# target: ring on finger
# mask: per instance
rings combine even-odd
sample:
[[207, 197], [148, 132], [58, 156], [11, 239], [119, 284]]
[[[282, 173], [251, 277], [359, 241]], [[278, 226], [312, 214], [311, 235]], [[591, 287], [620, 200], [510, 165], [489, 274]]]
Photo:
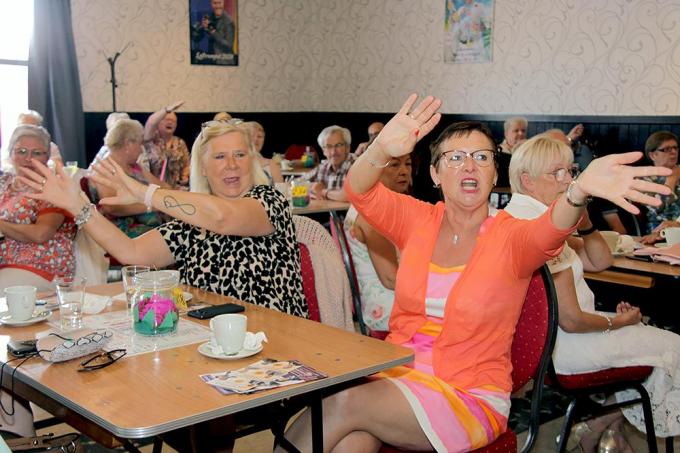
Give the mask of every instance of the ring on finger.
[[411, 119], [415, 120], [416, 118], [414, 114], [410, 114], [408, 115]]
[[46, 180], [44, 177], [41, 181], [41, 185], [44, 186], [46, 182]]

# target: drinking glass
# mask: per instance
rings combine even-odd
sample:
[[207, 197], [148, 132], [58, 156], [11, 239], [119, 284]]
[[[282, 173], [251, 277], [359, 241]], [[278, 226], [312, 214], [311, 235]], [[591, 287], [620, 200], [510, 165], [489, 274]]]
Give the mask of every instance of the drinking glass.
[[81, 328], [83, 324], [83, 306], [86, 282], [86, 278], [77, 278], [73, 276], [66, 276], [55, 279], [60, 313], [61, 326], [62, 330], [67, 331]]
[[73, 177], [76, 173], [78, 169], [78, 162], [76, 161], [66, 161], [64, 168], [65, 173], [70, 177]]
[[134, 278], [137, 274], [145, 272], [149, 272], [151, 270], [149, 266], [137, 265], [132, 265], [128, 266], [125, 266], [121, 268], [123, 284], [126, 296], [127, 306], [128, 310], [132, 305], [132, 298], [135, 292], [135, 287]]

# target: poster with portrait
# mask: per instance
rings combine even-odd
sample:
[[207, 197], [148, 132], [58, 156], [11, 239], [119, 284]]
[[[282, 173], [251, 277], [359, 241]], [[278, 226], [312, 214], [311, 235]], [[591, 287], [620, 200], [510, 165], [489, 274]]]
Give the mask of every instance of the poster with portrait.
[[444, 61], [448, 63], [476, 63], [491, 62], [493, 21], [493, 12], [494, 0], [445, 0], [445, 30]]
[[202, 65], [238, 66], [238, 15], [237, 0], [189, 0], [191, 64]]

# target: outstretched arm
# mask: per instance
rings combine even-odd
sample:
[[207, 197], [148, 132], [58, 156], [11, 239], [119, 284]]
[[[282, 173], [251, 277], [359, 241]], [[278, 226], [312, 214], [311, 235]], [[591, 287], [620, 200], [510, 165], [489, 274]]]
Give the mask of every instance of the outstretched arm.
[[[185, 222], [220, 234], [242, 236], [264, 236], [272, 233], [274, 229], [264, 208], [259, 201], [251, 198], [226, 199], [207, 194], [187, 192], [179, 190], [157, 189], [151, 197], [151, 207]], [[113, 159], [106, 159], [94, 167], [96, 174], [93, 178], [96, 182], [106, 185], [116, 190], [116, 196], [101, 199], [99, 204], [125, 205], [145, 202], [148, 186], [142, 184], [125, 174], [122, 168]]]
[[431, 96], [423, 99], [416, 108], [412, 108], [416, 101], [417, 95], [412, 93], [397, 113], [385, 126], [373, 142], [363, 154], [357, 158], [348, 175], [348, 181], [352, 190], [359, 194], [363, 194], [373, 187], [379, 180], [384, 169], [392, 157], [398, 157], [410, 153], [418, 141], [430, 132], [440, 120], [441, 115], [438, 111], [442, 101]]
[[639, 179], [646, 176], [658, 175], [665, 176], [670, 174], [672, 170], [662, 167], [653, 167], [649, 166], [635, 167], [629, 165], [642, 158], [642, 152], [628, 152], [630, 153], [614, 154], [593, 160], [583, 173], [575, 180], [571, 184], [566, 192], [558, 199], [552, 212], [552, 222], [558, 229], [568, 229], [574, 226], [580, 219], [589, 196], [594, 196], [606, 199], [634, 214], [639, 213], [639, 209], [631, 202], [658, 206], [660, 201], [647, 193], [670, 194], [670, 189], [666, 186]]
[[183, 100], [174, 103], [168, 106], [164, 107], [153, 113], [149, 116], [145, 124], [144, 129], [144, 140], [147, 141], [153, 140], [156, 131], [159, 124], [166, 114], [174, 111], [184, 104]]
[[[126, 264], [130, 263], [151, 265], [162, 267], [172, 264], [174, 259], [160, 233], [156, 230], [152, 230], [137, 238], [131, 239], [92, 207], [90, 209], [91, 217], [83, 226], [96, 242], [119, 261]], [[24, 176], [19, 176], [23, 182], [40, 191], [26, 196], [45, 201], [66, 210], [76, 217], [86, 209], [90, 202], [80, 189], [78, 183], [65, 174], [60, 163], [56, 164], [56, 174], [52, 173], [48, 168], [34, 160], [34, 164], [42, 175], [25, 168], [21, 170]]]

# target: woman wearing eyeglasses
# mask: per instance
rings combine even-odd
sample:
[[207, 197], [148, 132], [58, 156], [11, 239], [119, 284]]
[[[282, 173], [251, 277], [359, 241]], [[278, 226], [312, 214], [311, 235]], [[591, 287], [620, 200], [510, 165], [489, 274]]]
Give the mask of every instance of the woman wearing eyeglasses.
[[[74, 272], [75, 268], [73, 249], [73, 241], [75, 234], [75, 227], [72, 216], [66, 211], [56, 207], [46, 201], [33, 199], [26, 195], [36, 192], [34, 188], [24, 183], [13, 173], [4, 173], [0, 178], [0, 232], [5, 236], [0, 245], [0, 295], [6, 286], [29, 285], [36, 286], [39, 291], [53, 290], [52, 281], [55, 277], [64, 276]], [[41, 126], [23, 125], [15, 129], [9, 141], [9, 156], [13, 167], [18, 172], [22, 169], [35, 169], [36, 161], [45, 167], [50, 157], [49, 150], [50, 138], [49, 133]]]
[[119, 164], [109, 158], [96, 166], [94, 180], [115, 190], [115, 195], [101, 200], [102, 205], [133, 205], [143, 203], [148, 209], [161, 211], [175, 219], [134, 239], [128, 238], [82, 197], [79, 186], [65, 177], [61, 167], [57, 165], [57, 174], [51, 174], [44, 165], [36, 165], [35, 171], [25, 171], [23, 181], [40, 190], [40, 180], [45, 179], [44, 191], [30, 195], [37, 199], [46, 200], [67, 210], [76, 220], [101, 246], [122, 263], [164, 267], [175, 264], [180, 272], [182, 282], [199, 288], [302, 317], [308, 317], [308, 310], [303, 296], [299, 257], [294, 227], [287, 201], [283, 195], [267, 184], [267, 179], [257, 161], [251, 146], [249, 133], [244, 126], [210, 121], [204, 125], [192, 148], [191, 192], [164, 189], [152, 184], [147, 186], [128, 176]]
[[[558, 254], [565, 239], [574, 231], [589, 196], [606, 196], [619, 204], [630, 207], [622, 195], [638, 201], [654, 202], [653, 198], [639, 194], [638, 189], [665, 191], [664, 187], [634, 180], [636, 175], [667, 174], [669, 170], [626, 166], [640, 156], [636, 154], [609, 156], [592, 162], [569, 191], [555, 202], [544, 215], [532, 221], [518, 220], [501, 211], [494, 217], [487, 204], [496, 177], [495, 158], [496, 145], [487, 126], [477, 122], [456, 123], [446, 128], [430, 146], [432, 154], [430, 172], [434, 183], [442, 189], [444, 201], [433, 205], [390, 191], [377, 181], [392, 158], [410, 153], [418, 140], [430, 132], [440, 119], [440, 101], [428, 96], [416, 106], [416, 96], [412, 94], [364, 154], [358, 158], [348, 175], [345, 189], [352, 204], [378, 231], [394, 243], [401, 251], [395, 289], [395, 302], [389, 324], [390, 334], [386, 340], [413, 349], [415, 361], [374, 376], [371, 380], [326, 398], [323, 406], [324, 448], [330, 451], [378, 451], [383, 441], [408, 450], [470, 451], [490, 443], [505, 430], [510, 406], [511, 376], [510, 347], [532, 273], [547, 260]], [[301, 451], [311, 451], [311, 418], [307, 411], [290, 428], [285, 436]]]
[[[653, 404], [654, 421], [656, 434], [663, 437], [680, 435], [680, 420], [666, 416], [680, 405], [680, 357], [680, 337], [672, 332], [641, 324], [640, 309], [622, 301], [614, 314], [595, 311], [594, 295], [583, 277], [584, 271], [599, 272], [611, 266], [612, 256], [606, 243], [585, 214], [578, 227], [579, 238], [569, 237], [560, 255], [548, 262], [553, 277], [558, 298], [559, 327], [553, 357], [556, 370], [559, 374], [573, 374], [593, 372], [608, 368], [645, 365], [657, 367], [645, 383]], [[532, 219], [543, 214], [553, 202], [565, 192], [572, 181], [570, 170], [574, 157], [568, 145], [542, 135], [533, 138], [521, 145], [513, 154], [510, 164], [510, 181], [514, 196], [504, 210], [517, 218]], [[617, 412], [576, 426], [569, 442], [575, 444], [580, 441], [583, 451], [594, 451], [603, 432], [608, 428], [614, 432], [603, 438], [603, 443], [613, 436], [617, 441], [620, 451], [631, 451], [622, 433], [623, 413]], [[637, 429], [645, 431], [641, 404], [625, 409], [624, 413]], [[636, 396], [634, 391], [618, 395], [621, 402]]]
[[661, 184], [667, 185], [673, 192], [669, 195], [660, 197], [662, 204], [658, 207], [647, 207], [647, 221], [646, 232], [650, 235], [644, 238], [644, 242], [651, 243], [662, 240], [659, 227], [665, 221], [673, 221], [680, 218], [680, 167], [678, 163], [679, 142], [676, 135], [667, 131], [658, 131], [649, 136], [645, 144], [645, 151], [648, 158], [657, 166], [671, 169], [673, 173], [668, 176], [657, 176], [649, 177], [648, 180]]

